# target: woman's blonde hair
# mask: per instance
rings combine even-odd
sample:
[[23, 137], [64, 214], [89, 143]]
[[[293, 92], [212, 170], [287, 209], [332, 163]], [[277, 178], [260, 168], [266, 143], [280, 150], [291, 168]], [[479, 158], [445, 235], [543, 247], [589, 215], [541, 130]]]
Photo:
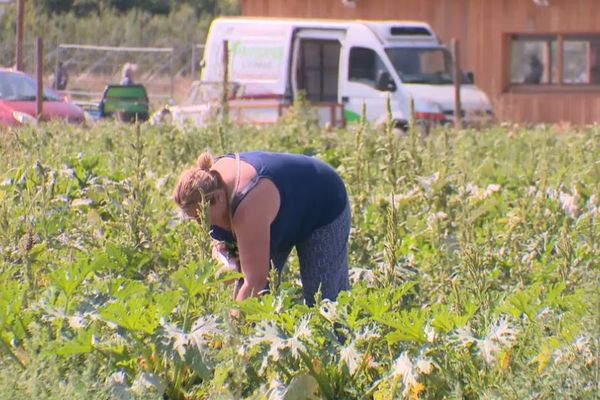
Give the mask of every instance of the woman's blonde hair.
[[203, 199], [206, 201], [210, 200], [210, 195], [219, 189], [224, 187], [222, 179], [219, 173], [211, 170], [213, 163], [213, 156], [208, 152], [204, 152], [198, 156], [196, 166], [185, 171], [181, 174], [173, 193], [173, 198], [176, 204], [181, 208], [200, 203]]

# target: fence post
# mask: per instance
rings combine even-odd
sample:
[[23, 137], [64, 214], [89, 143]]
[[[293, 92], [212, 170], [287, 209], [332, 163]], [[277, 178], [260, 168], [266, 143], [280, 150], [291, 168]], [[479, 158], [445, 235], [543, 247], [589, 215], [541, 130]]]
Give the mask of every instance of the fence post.
[[175, 50], [176, 49], [172, 48], [171, 47], [170, 67], [170, 97], [172, 101], [174, 99], [174, 95], [175, 87], [174, 89], [175, 83], [174, 58], [175, 54], [174, 55]]
[[16, 38], [16, 55], [15, 66], [17, 70], [22, 71], [24, 70], [23, 61], [23, 30], [24, 8], [24, 0], [17, 0], [17, 15]]
[[330, 129], [335, 129], [337, 126], [337, 112], [336, 114], [337, 108], [336, 109], [337, 104], [335, 103], [331, 103], [330, 106]]
[[229, 79], [228, 74], [229, 64], [228, 43], [226, 39], [223, 43], [223, 85], [221, 105], [222, 117], [224, 123], [228, 122], [228, 116], [229, 112], [228, 107], [228, 83]]
[[459, 130], [462, 126], [462, 115], [461, 96], [460, 92], [461, 86], [462, 74], [460, 64], [460, 51], [459, 40], [452, 38], [452, 48], [454, 63], [454, 103], [455, 105], [454, 110], [455, 128]]
[[[51, 89], [52, 89], [58, 90], [58, 84], [57, 87], [54, 87], [54, 82], [57, 82], [56, 75], [56, 74], [58, 70], [58, 65], [61, 61], [61, 50], [60, 46], [57, 46], [56, 51], [56, 57], [54, 65], [54, 80], [51, 84]], [[64, 89], [60, 91], [61, 95], [64, 95], [63, 90], [67, 90], [66, 86]], [[66, 72], [66, 64], [64, 67]], [[50, 65], [50, 60], [49, 63]]]
[[197, 57], [196, 46], [195, 42], [192, 46], [192, 54], [191, 69], [191, 73], [192, 81], [196, 80], [196, 67]]
[[36, 37], [36, 76], [37, 80], [36, 97], [36, 117], [39, 121], [41, 119], [43, 112], [43, 101], [44, 97], [43, 82], [43, 39], [40, 37]]

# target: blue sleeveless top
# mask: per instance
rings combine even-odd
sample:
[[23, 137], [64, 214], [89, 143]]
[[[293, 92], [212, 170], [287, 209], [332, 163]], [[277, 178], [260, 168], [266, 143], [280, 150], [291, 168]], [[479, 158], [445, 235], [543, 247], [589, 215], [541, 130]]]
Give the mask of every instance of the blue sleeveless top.
[[[258, 182], [262, 178], [270, 179], [279, 191], [280, 199], [280, 208], [270, 228], [270, 255], [285, 251], [290, 251], [292, 247], [305, 241], [313, 231], [334, 221], [346, 207], [348, 199], [344, 184], [333, 168], [318, 159], [309, 156], [280, 153], [256, 152], [240, 153], [240, 159], [252, 165], [257, 170], [257, 176], [247, 186], [237, 193], [232, 205], [232, 214], [246, 195]], [[213, 225], [210, 232], [213, 239], [233, 242], [234, 238], [230, 232]]]

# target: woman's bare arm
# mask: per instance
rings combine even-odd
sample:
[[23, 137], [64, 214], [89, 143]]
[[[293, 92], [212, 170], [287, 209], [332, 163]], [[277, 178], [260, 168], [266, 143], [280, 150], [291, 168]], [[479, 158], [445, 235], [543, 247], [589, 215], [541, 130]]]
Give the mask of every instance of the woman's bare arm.
[[278, 212], [280, 203], [279, 194], [274, 184], [269, 180], [261, 180], [242, 202], [236, 211], [233, 222], [239, 251], [241, 269], [244, 276], [244, 283], [237, 294], [236, 301], [241, 301], [248, 297], [256, 296], [266, 287], [267, 283], [270, 265], [270, 226]]
[[257, 296], [267, 285], [267, 281], [269, 270], [269, 252], [270, 226], [263, 224], [257, 222], [254, 226], [248, 229], [244, 229], [245, 233], [238, 233], [238, 243], [240, 254], [240, 261], [242, 273], [244, 274], [244, 282], [237, 294], [236, 301], [241, 301], [248, 297]]

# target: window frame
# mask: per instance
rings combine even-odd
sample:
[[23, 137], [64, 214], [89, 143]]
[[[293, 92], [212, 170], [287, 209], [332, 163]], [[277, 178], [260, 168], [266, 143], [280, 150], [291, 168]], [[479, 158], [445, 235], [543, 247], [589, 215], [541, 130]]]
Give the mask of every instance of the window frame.
[[[503, 71], [505, 86], [505, 92], [528, 93], [553, 92], [600, 92], [600, 82], [596, 83], [580, 83], [576, 82], [568, 83], [564, 83], [564, 42], [578, 39], [592, 41], [595, 39], [600, 42], [600, 32], [564, 32], [540, 32], [530, 33], [514, 32], [504, 34], [504, 41], [503, 50], [504, 56]], [[557, 83], [548, 83], [532, 84], [511, 82], [512, 42], [519, 39], [535, 41], [538, 40], [547, 40], [549, 44], [551, 41], [556, 40], [556, 67]], [[588, 74], [591, 67], [591, 52], [588, 52]], [[550, 73], [552, 73], [552, 66], [550, 66]]]

